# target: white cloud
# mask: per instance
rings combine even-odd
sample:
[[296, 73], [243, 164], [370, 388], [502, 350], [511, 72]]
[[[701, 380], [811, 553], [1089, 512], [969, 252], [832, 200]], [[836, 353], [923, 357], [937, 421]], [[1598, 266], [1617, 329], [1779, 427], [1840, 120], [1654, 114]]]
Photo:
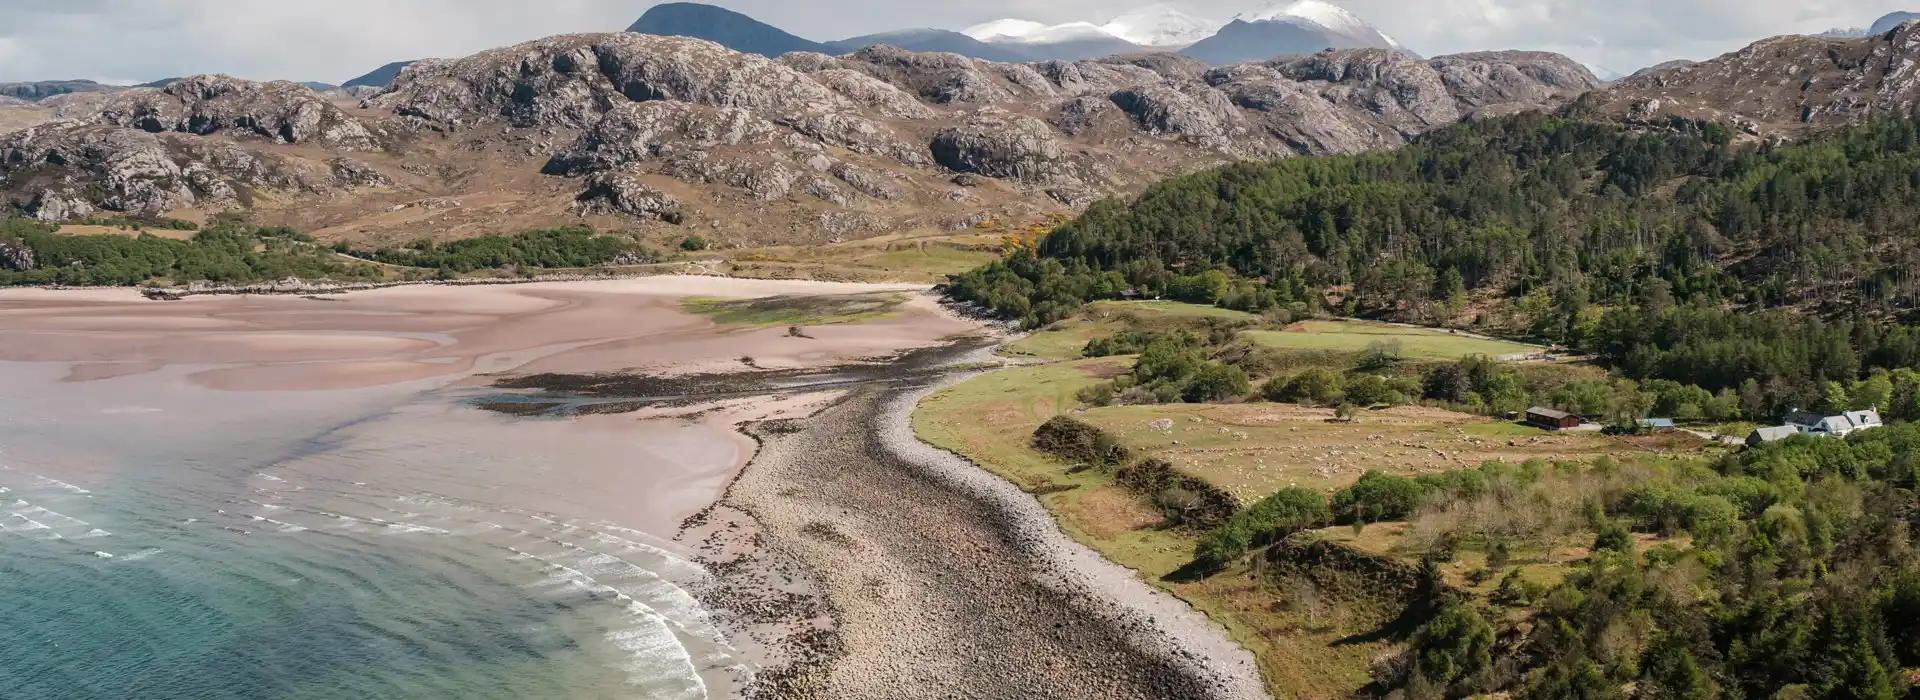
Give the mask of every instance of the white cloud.
[[[455, 56], [557, 33], [623, 30], [647, 4], [614, 0], [263, 0], [217, 3], [196, 0], [0, 0], [0, 80], [121, 77], [142, 80], [218, 71], [249, 78], [342, 81], [390, 61], [430, 56]], [[1415, 50], [1428, 55], [1474, 50], [1516, 48], [1557, 51], [1623, 72], [1671, 58], [1707, 58], [1771, 35], [1866, 25], [1887, 12], [1902, 9], [1901, 0], [1339, 0]], [[911, 26], [961, 27], [1009, 15], [1049, 22], [1104, 19], [1154, 0], [951, 0], [941, 3], [903, 3], [896, 0], [717, 0], [721, 4], [806, 37], [825, 40]], [[1170, 0], [1195, 14], [1223, 19], [1264, 3], [1260, 0]]]

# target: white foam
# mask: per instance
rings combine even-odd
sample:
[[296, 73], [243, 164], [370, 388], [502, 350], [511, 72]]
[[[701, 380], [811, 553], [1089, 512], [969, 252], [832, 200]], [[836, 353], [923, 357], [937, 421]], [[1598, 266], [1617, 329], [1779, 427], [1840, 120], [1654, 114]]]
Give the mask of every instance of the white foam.
[[106, 552], [98, 551], [93, 552], [94, 556], [104, 559], [110, 559], [115, 558], [113, 554]]
[[78, 486], [62, 481], [35, 474], [28, 474], [36, 480], [36, 485], [41, 486], [52, 486], [66, 490], [76, 494], [91, 494], [91, 492]]
[[15, 500], [8, 513], [52, 530], [61, 538], [84, 539], [108, 536], [108, 532], [95, 528], [88, 523], [22, 500]]
[[164, 549], [155, 548], [152, 548], [119, 557], [117, 560], [122, 563], [128, 563], [142, 561], [164, 552]]
[[290, 523], [255, 515], [250, 517], [253, 521], [269, 523], [278, 527], [278, 531], [284, 533], [294, 533], [307, 531], [308, 528]]
[[567, 588], [609, 592], [625, 604], [633, 625], [626, 629], [609, 632], [605, 637], [613, 646], [627, 653], [628, 660], [624, 667], [630, 682], [648, 698], [684, 698], [706, 700], [707, 687], [696, 669], [691, 655], [670, 626], [671, 622], [652, 609], [613, 587], [601, 583], [581, 570], [549, 562], [551, 577], [541, 583], [545, 586], [561, 585]]

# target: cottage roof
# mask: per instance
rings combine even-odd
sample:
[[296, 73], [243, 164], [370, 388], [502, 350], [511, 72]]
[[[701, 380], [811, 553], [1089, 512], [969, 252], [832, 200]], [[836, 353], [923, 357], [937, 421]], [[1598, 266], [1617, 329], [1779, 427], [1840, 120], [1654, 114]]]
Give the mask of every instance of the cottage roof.
[[1755, 430], [1749, 438], [1750, 441], [1757, 438], [1762, 442], [1772, 442], [1788, 438], [1800, 432], [1797, 427], [1791, 425], [1781, 426], [1763, 427]]
[[1855, 427], [1862, 427], [1873, 426], [1882, 424], [1882, 419], [1876, 408], [1867, 410], [1853, 411], [1848, 411], [1843, 414]]
[[1789, 425], [1809, 427], [1819, 426], [1827, 417], [1819, 414], [1800, 410], [1794, 410], [1787, 415], [1784, 422]]
[[1527, 414], [1531, 416], [1537, 416], [1555, 420], [1559, 420], [1576, 417], [1573, 414], [1548, 408], [1540, 407], [1535, 407], [1527, 409]]

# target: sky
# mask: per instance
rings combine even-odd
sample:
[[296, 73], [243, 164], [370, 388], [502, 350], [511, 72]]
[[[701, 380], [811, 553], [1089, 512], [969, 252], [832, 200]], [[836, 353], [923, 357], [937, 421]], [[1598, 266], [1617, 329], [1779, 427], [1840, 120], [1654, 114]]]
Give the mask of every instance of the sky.
[[[0, 0], [0, 81], [86, 78], [118, 84], [201, 73], [225, 73], [245, 78], [341, 82], [392, 61], [426, 57], [452, 57], [559, 33], [622, 30], [654, 3], [641, 0], [201, 0]], [[1920, 8], [1916, 0], [1782, 0], [1334, 0], [1425, 56], [1496, 48], [1558, 51], [1597, 68], [1623, 73], [1666, 60], [1710, 58], [1768, 36], [1866, 26], [1890, 11]], [[933, 3], [892, 0], [713, 0], [809, 39], [829, 40], [910, 27], [961, 28], [993, 19], [1015, 17], [1051, 23], [1080, 20], [1098, 22], [1156, 0], [949, 0]], [[1263, 5], [1268, 0], [1170, 0], [1165, 3], [1197, 15], [1222, 20]]]

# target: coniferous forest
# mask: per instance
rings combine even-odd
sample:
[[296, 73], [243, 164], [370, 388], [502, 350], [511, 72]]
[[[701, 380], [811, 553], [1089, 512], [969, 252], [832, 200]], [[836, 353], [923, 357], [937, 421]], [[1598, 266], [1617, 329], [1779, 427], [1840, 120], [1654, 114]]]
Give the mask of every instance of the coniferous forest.
[[[1572, 339], [1588, 307], [1619, 307], [1641, 301], [1738, 309], [1797, 308], [1835, 317], [1909, 309], [1920, 292], [1920, 241], [1910, 234], [1920, 220], [1920, 139], [1913, 119], [1887, 119], [1787, 145], [1734, 144], [1720, 125], [1678, 122], [1672, 130], [1639, 133], [1621, 126], [1532, 113], [1445, 128], [1398, 150], [1237, 164], [1159, 183], [1133, 201], [1105, 200], [1045, 237], [1031, 259], [1018, 257], [958, 276], [952, 293], [1041, 326], [1089, 301], [1129, 290], [1244, 308], [1338, 303], [1342, 311], [1436, 321], [1478, 300], [1504, 299], [1526, 307], [1530, 332], [1554, 339]], [[1209, 286], [1192, 279], [1212, 269], [1241, 283]]]

